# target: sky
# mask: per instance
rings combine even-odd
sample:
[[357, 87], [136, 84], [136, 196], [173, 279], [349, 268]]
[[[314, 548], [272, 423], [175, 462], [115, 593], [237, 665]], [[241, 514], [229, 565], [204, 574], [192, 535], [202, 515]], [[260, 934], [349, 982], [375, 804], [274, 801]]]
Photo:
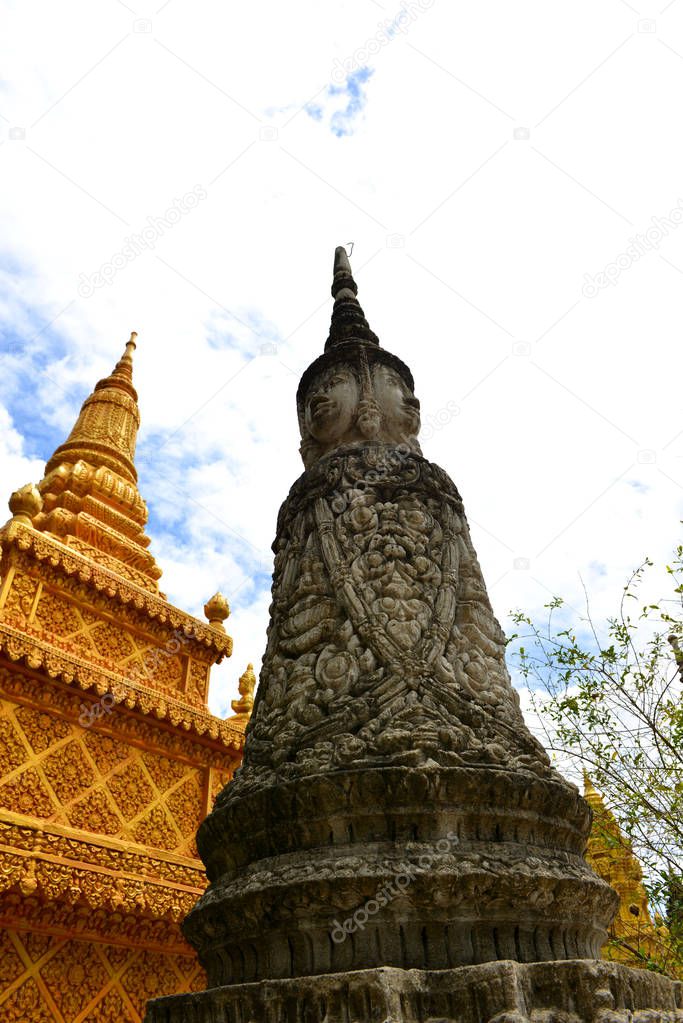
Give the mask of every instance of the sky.
[[139, 332], [135, 374], [142, 416], [137, 463], [163, 589], [175, 604], [201, 617], [204, 601], [219, 588], [230, 601], [234, 656], [214, 669], [210, 706], [224, 716], [248, 660], [260, 665], [265, 643], [277, 509], [301, 471], [294, 395], [302, 371], [322, 350], [329, 323], [333, 248], [350, 242], [360, 301], [381, 343], [411, 365], [423, 411], [423, 453], [446, 469], [461, 491], [494, 609], [508, 632], [513, 607], [542, 620], [544, 603], [557, 593], [581, 612], [586, 588], [596, 618], [614, 612], [627, 574], [645, 555], [664, 563], [679, 538], [683, 501], [683, 428], [680, 362], [683, 283], [683, 144], [679, 111], [683, 77], [683, 0], [541, 3], [368, 0], [245, 4], [183, 0], [1, 3], [0, 56], [0, 477], [5, 493], [42, 476], [45, 459], [66, 436], [94, 383], [112, 369], [132, 329]]

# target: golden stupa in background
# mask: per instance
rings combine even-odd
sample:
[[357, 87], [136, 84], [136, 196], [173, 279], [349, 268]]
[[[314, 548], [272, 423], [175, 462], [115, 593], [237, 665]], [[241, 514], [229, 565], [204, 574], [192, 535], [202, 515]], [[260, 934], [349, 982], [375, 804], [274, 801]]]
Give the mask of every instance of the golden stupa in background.
[[617, 891], [620, 900], [617, 914], [608, 931], [608, 941], [602, 950], [602, 958], [623, 962], [632, 967], [650, 968], [656, 963], [674, 977], [680, 973], [680, 964], [675, 962], [668, 928], [662, 923], [652, 919], [644, 886], [641, 866], [628, 840], [621, 830], [613, 814], [606, 806], [602, 796], [595, 788], [588, 774], [584, 772], [584, 796], [593, 810], [593, 820], [586, 857], [593, 869]]
[[140, 1023], [147, 1000], [157, 994], [203, 988], [206, 983], [194, 954], [182, 937], [178, 924], [205, 888], [205, 875], [195, 847], [195, 832], [218, 792], [241, 762], [245, 728], [253, 702], [251, 677], [241, 684], [236, 717], [222, 721], [207, 710], [210, 667], [231, 653], [232, 642], [223, 625], [230, 609], [219, 593], [207, 605], [208, 625], [171, 605], [159, 590], [160, 570], [149, 550], [146, 506], [138, 490], [134, 456], [140, 418], [132, 374], [135, 333], [111, 375], [98, 383], [84, 404], [71, 434], [49, 459], [42, 482], [17, 490], [9, 500], [13, 517], [0, 531], [0, 1018], [8, 1023], [94, 1023], [99, 1020]]

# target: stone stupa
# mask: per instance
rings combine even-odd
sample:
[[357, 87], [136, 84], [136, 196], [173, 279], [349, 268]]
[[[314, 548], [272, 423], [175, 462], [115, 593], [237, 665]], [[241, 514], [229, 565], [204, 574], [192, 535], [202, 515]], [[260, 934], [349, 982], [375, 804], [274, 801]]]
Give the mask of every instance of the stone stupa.
[[424, 458], [419, 447], [419, 405], [409, 367], [380, 346], [359, 305], [346, 251], [335, 253], [332, 325], [324, 352], [303, 374], [297, 397], [304, 474], [293, 485], [278, 517], [268, 642], [241, 768], [198, 831], [198, 845], [211, 885], [185, 920], [184, 931], [208, 974], [210, 990], [150, 1002], [147, 1023], [568, 1023], [683, 1020], [680, 986], [666, 978], [596, 960], [617, 907], [617, 896], [583, 860], [592, 815], [577, 789], [558, 775], [525, 724], [505, 663], [505, 637], [492, 611], [458, 491], [444, 471]]

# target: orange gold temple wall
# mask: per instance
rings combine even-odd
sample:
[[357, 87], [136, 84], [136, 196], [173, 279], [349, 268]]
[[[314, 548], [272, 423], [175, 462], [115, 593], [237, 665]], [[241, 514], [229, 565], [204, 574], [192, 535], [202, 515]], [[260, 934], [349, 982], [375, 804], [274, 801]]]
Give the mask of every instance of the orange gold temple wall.
[[203, 989], [206, 985], [204, 974], [193, 956], [184, 956], [10, 930], [0, 936], [0, 1015], [5, 1023], [111, 1023], [139, 1023], [143, 1018], [147, 999], [157, 995]]

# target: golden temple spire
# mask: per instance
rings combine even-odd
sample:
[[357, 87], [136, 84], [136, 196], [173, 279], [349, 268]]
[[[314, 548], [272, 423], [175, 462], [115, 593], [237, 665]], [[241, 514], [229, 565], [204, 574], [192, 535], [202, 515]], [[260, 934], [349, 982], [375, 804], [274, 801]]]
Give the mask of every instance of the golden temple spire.
[[137, 346], [136, 344], [137, 332], [133, 331], [128, 341], [125, 346], [125, 350], [110, 376], [97, 384], [95, 390], [103, 387], [110, 386], [119, 387], [128, 393], [132, 392], [132, 396], [137, 402], [137, 394], [132, 386], [133, 353]]
[[31, 519], [35, 528], [53, 535], [64, 543], [145, 588], [156, 592], [161, 572], [147, 548], [150, 542], [143, 530], [148, 518], [146, 506], [137, 488], [137, 473], [134, 460], [140, 418], [137, 393], [133, 385], [133, 356], [136, 346], [137, 332], [132, 332], [121, 357], [110, 374], [99, 381], [85, 402], [67, 440], [58, 447], [47, 463], [44, 477], [38, 487], [44, 507]]
[[[584, 770], [584, 796], [593, 810], [593, 823], [588, 842], [587, 859], [596, 872], [616, 890], [620, 898], [618, 913], [609, 929], [610, 941], [603, 951], [605, 957], [626, 962], [630, 965], [645, 966], [649, 957], [661, 955], [668, 939], [667, 928], [653, 922], [649, 908], [647, 894], [643, 884], [642, 868], [627, 837], [622, 832], [614, 815], [606, 805], [602, 795], [594, 786], [586, 770]], [[634, 957], [634, 948], [638, 954]]]
[[138, 397], [133, 384], [133, 365], [132, 354], [135, 349], [137, 333], [133, 331], [120, 359], [109, 376], [100, 380], [84, 403], [78, 418], [66, 442], [57, 449], [46, 465], [46, 476], [64, 462], [74, 463], [81, 459], [95, 467], [106, 466], [133, 484], [137, 483], [137, 474], [134, 464], [135, 449], [140, 419], [137, 401]]
[[583, 772], [584, 788], [584, 798], [593, 806], [597, 805], [604, 806], [601, 794], [596, 790], [586, 769], [584, 768]]

